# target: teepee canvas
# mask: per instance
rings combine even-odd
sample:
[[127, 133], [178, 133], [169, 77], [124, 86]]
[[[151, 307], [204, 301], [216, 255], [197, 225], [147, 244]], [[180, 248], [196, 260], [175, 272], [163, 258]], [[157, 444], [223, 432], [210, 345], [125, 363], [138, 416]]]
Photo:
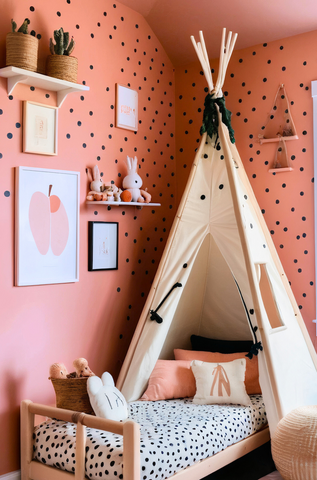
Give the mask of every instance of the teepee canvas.
[[118, 379], [117, 385], [128, 401], [139, 399], [146, 388], [149, 377], [158, 359], [173, 359], [173, 348], [190, 348], [190, 336], [194, 334], [221, 340], [253, 340], [253, 354], [258, 354], [260, 383], [267, 411], [271, 433], [284, 415], [298, 405], [317, 404], [317, 364], [315, 351], [312, 345], [277, 254], [234, 143], [233, 132], [230, 126], [230, 113], [225, 108], [221, 89], [236, 37], [229, 33], [227, 40], [224, 29], [221, 46], [218, 80], [214, 87], [203, 35], [198, 44], [193, 41], [208, 83], [209, 93], [206, 99], [202, 140], [195, 157], [190, 176], [177, 213], [154, 281]]

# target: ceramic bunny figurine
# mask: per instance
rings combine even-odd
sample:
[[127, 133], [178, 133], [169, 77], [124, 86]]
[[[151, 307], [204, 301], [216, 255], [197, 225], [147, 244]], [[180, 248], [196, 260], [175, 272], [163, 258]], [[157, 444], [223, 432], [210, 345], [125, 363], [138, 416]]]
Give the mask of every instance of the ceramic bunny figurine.
[[151, 195], [145, 190], [141, 190], [140, 188], [142, 185], [142, 181], [141, 177], [137, 173], [137, 157], [135, 156], [134, 158], [127, 156], [127, 168], [128, 176], [124, 177], [122, 185], [124, 189], [129, 191], [132, 195], [131, 202], [149, 203], [151, 200]]
[[105, 189], [105, 185], [101, 177], [98, 166], [96, 164], [93, 168], [93, 180], [90, 184], [90, 190], [92, 191], [99, 192], [103, 192]]

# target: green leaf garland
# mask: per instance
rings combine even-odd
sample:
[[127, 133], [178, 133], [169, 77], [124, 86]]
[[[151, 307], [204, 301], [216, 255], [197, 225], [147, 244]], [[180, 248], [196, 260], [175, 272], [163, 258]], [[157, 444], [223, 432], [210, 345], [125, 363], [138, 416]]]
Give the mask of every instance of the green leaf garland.
[[231, 112], [227, 109], [225, 105], [225, 101], [224, 97], [214, 98], [214, 94], [208, 93], [205, 99], [204, 106], [205, 107], [203, 115], [203, 124], [200, 130], [201, 135], [206, 132], [211, 139], [213, 135], [216, 135], [215, 145], [217, 145], [218, 140], [219, 136], [218, 131], [219, 125], [218, 118], [218, 114], [216, 106], [217, 103], [222, 116], [222, 122], [227, 126], [231, 143], [235, 144], [234, 131], [231, 125]]

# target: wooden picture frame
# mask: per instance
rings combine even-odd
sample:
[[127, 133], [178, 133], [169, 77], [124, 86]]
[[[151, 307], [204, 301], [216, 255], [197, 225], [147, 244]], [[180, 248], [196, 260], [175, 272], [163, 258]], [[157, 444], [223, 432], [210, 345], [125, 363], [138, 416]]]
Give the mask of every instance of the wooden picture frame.
[[23, 101], [23, 153], [32, 153], [44, 155], [57, 155], [57, 138], [58, 116], [58, 107], [50, 106], [28, 101]]
[[16, 167], [15, 214], [15, 286], [21, 286], [79, 282], [79, 218], [80, 172], [57, 170], [28, 167]]
[[118, 222], [104, 222], [88, 221], [88, 271], [109, 270], [118, 270]]
[[136, 131], [138, 130], [138, 92], [126, 86], [120, 84], [116, 84], [116, 127], [129, 130]]

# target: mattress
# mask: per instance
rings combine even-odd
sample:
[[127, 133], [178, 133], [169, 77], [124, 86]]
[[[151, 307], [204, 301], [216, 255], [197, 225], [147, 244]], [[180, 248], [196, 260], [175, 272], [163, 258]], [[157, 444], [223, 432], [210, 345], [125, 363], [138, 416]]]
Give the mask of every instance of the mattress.
[[[140, 424], [140, 436], [141, 480], [166, 479], [178, 471], [204, 459], [247, 437], [258, 430], [267, 423], [265, 407], [261, 395], [252, 395], [250, 406], [244, 407], [236, 405], [197, 405], [192, 403], [192, 399], [176, 399], [152, 402], [138, 401], [129, 403], [129, 418]], [[70, 472], [75, 471], [76, 424], [54, 420], [50, 420], [35, 427], [33, 450], [34, 459], [45, 464]], [[122, 436], [87, 427], [86, 458], [86, 477], [93, 479], [123, 479], [123, 455]]]

